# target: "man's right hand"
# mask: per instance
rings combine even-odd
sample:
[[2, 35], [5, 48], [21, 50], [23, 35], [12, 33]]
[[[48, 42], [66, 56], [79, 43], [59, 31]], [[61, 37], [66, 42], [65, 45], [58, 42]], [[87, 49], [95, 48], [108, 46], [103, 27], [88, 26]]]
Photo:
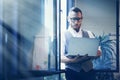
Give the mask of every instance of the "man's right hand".
[[75, 58], [71, 59], [71, 61], [69, 62], [74, 63], [83, 62], [90, 59], [90, 56], [89, 58], [87, 53], [86, 55], [82, 56], [82, 57], [79, 55], [78, 54]]

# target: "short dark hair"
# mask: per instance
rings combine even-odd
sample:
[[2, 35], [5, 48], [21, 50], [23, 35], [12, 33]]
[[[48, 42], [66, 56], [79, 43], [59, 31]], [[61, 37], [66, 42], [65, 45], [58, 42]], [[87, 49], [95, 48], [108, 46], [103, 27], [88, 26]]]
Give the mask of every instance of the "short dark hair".
[[78, 7], [72, 7], [70, 10], [70, 12], [73, 11], [77, 13], [78, 12], [80, 12], [82, 14], [81, 8], [80, 10]]

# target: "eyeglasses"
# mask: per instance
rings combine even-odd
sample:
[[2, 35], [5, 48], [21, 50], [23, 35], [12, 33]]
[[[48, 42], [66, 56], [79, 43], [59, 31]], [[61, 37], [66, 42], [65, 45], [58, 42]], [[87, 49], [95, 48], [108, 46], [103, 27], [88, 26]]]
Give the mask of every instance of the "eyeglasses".
[[77, 20], [78, 21], [82, 20], [82, 18], [76, 17], [72, 18], [70, 18], [72, 22], [75, 22]]

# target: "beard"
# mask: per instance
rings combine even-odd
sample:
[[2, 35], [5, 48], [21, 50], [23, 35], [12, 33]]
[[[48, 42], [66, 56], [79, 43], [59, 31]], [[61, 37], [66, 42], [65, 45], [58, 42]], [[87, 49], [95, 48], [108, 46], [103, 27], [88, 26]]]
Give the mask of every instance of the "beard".
[[77, 32], [79, 32], [80, 28], [75, 28], [73, 29]]
[[72, 28], [77, 32], [79, 32], [80, 28], [81, 25], [73, 25]]

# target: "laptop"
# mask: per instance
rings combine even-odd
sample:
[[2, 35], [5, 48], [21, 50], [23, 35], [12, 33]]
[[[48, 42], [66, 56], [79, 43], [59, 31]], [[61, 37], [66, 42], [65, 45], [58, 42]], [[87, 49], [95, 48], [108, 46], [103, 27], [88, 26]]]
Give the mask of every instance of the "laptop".
[[68, 55], [74, 56], [80, 54], [78, 55], [82, 56], [86, 54], [88, 54], [88, 56], [96, 56], [99, 45], [99, 40], [96, 38], [81, 38], [73, 37], [69, 40], [68, 51]]

